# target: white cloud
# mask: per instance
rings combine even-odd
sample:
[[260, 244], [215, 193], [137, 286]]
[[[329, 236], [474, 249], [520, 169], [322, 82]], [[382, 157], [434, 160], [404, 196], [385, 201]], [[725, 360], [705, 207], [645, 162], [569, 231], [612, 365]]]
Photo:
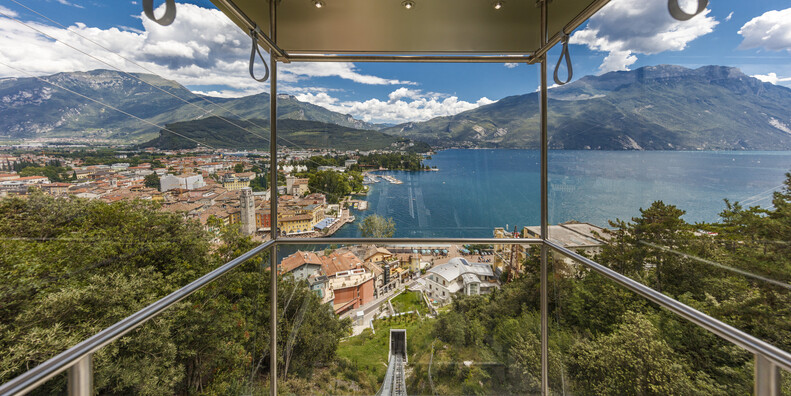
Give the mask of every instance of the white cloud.
[[600, 69], [604, 72], [622, 70], [629, 70], [629, 66], [633, 64], [637, 61], [637, 57], [629, 51], [614, 50], [609, 52], [600, 65]]
[[[549, 90], [563, 86], [555, 83], [552, 84], [547, 87], [548, 91]], [[541, 88], [540, 84], [535, 90], [534, 92], [540, 92]]]
[[371, 85], [415, 85], [416, 83], [408, 81], [401, 81], [394, 79], [387, 79], [370, 75], [364, 75], [357, 72], [353, 63], [317, 62], [315, 63], [296, 63], [284, 64], [281, 68], [283, 71], [297, 75], [312, 77], [326, 77], [335, 76], [359, 83]]
[[72, 3], [66, 0], [55, 0], [60, 4], [74, 7], [79, 8], [84, 8], [84, 6], [74, 3]]
[[766, 75], [759, 75], [761, 74], [751, 76], [764, 82], [768, 82], [776, 85], [780, 82], [789, 82], [791, 81], [791, 77], [786, 77], [784, 78], [778, 77], [776, 73], [772, 72], [771, 72]]
[[517, 63], [504, 63], [504, 65], [505, 67], [510, 69], [515, 68], [520, 64]]
[[389, 102], [393, 102], [397, 101], [402, 98], [413, 99], [417, 99], [421, 97], [420, 90], [411, 89], [404, 87], [402, 87], [392, 92], [388, 96]]
[[17, 17], [18, 15], [16, 12], [5, 7], [1, 6], [0, 7], [0, 13], [6, 14], [7, 15], [11, 17]]
[[739, 47], [745, 49], [754, 48], [762, 48], [774, 51], [786, 50], [791, 52], [791, 8], [781, 10], [777, 10], [769, 11], [745, 23], [738, 32], [744, 39]]
[[495, 102], [484, 96], [474, 103], [464, 101], [455, 96], [442, 97], [437, 93], [422, 94], [418, 91], [402, 87], [390, 93], [386, 102], [378, 99], [371, 99], [364, 101], [342, 101], [324, 92], [299, 94], [295, 96], [299, 100], [321, 106], [333, 111], [351, 115], [356, 118], [369, 122], [384, 123], [399, 123], [417, 121], [423, 121], [440, 116], [449, 116]]
[[[268, 90], [268, 84], [255, 83], [247, 73], [251, 39], [219, 11], [179, 2], [177, 18], [170, 26], [163, 27], [139, 14], [143, 25], [142, 31], [114, 27], [103, 29], [89, 26], [78, 22], [66, 29], [31, 21], [24, 21], [29, 25], [128, 72], [147, 72], [146, 70], [103, 49], [73, 33], [77, 33], [140, 65], [164, 77], [188, 86], [223, 86], [212, 89], [225, 96], [238, 92], [237, 96]], [[68, 71], [82, 71], [100, 68], [108, 69], [112, 68], [28, 28], [11, 19], [0, 16], [0, 61], [35, 75], [44, 75]], [[278, 81], [287, 89], [291, 83], [317, 77], [336, 77], [362, 84], [393, 85], [415, 83], [363, 74], [351, 63], [302, 63], [282, 66], [279, 70]], [[0, 77], [19, 76], [19, 72], [0, 66]], [[0, 12], [14, 18], [20, 17], [16, 13], [0, 5]], [[255, 70], [263, 75], [263, 66], [258, 60]], [[163, 13], [164, 2], [156, 12]]]
[[666, 51], [679, 51], [684, 49], [689, 42], [712, 31], [718, 22], [708, 15], [711, 11], [707, 10], [688, 21], [682, 22], [674, 19], [668, 14], [666, 2], [638, 0], [614, 0], [592, 17], [584, 29], [576, 32], [571, 38], [570, 43], [586, 45], [591, 49], [609, 53], [600, 67], [601, 72], [625, 70], [638, 59], [634, 54], [654, 54]]
[[726, 22], [731, 20], [733, 16], [734, 12], [730, 12], [726, 18], [725, 19]]

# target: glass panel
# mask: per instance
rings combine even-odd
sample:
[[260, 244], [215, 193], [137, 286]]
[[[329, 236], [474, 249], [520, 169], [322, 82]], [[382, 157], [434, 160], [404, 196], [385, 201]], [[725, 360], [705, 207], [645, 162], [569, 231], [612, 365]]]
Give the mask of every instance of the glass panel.
[[[264, 252], [246, 262], [123, 337], [98, 351], [94, 356], [95, 383], [96, 393], [151, 394], [266, 394], [268, 390], [269, 344], [269, 252]], [[236, 249], [248, 250], [254, 245], [248, 240], [238, 239], [218, 246], [217, 255], [233, 254]]]
[[279, 392], [302, 394], [374, 394], [381, 390], [405, 389], [408, 394], [523, 394], [535, 391], [533, 384], [523, 378], [528, 373], [540, 372], [540, 368], [533, 367], [539, 322], [536, 306], [535, 280], [524, 261], [524, 249], [519, 261], [519, 275], [509, 282], [504, 269], [492, 263], [490, 249], [481, 255], [461, 254], [461, 246], [416, 244], [392, 246], [296, 246], [280, 253], [282, 278], [279, 294], [280, 308], [278, 332], [278, 349], [282, 355], [279, 378]]
[[753, 392], [753, 355], [629, 291], [564, 257], [554, 253], [552, 260], [552, 282], [550, 288], [550, 382], [553, 392], [560, 394], [635, 394], [745, 394]]
[[209, 253], [209, 235], [196, 223], [184, 221], [181, 216], [158, 212], [156, 206], [142, 201], [107, 203], [76, 198], [56, 197], [32, 189], [26, 195], [0, 198], [0, 291], [4, 302], [0, 311], [0, 353], [3, 357], [0, 382], [4, 382], [39, 364], [177, 289], [212, 269], [219, 259]]
[[[433, 80], [443, 80], [444, 88], [460, 86], [465, 95], [436, 92], [410, 86], [349, 89], [309, 90], [278, 96], [280, 118], [278, 144], [284, 184], [281, 188], [282, 227], [288, 236], [379, 237], [490, 237], [496, 227], [512, 228], [538, 224], [538, 181], [537, 122], [538, 104], [535, 77], [532, 68], [481, 64], [446, 65], [424, 64], [359, 64], [361, 68], [383, 73], [406, 70], [416, 76], [431, 75]], [[335, 112], [319, 120], [294, 119], [294, 109], [299, 101], [313, 103], [327, 110], [351, 114], [339, 118]], [[496, 79], [486, 83], [476, 80], [460, 84], [444, 75], [449, 68], [465, 75], [488, 76], [507, 72], [509, 81]], [[485, 95], [503, 97], [525, 92], [533, 92], [497, 106], [497, 120], [483, 115], [483, 105], [492, 102]], [[313, 195], [322, 207], [308, 220], [306, 195]], [[283, 65], [283, 71], [297, 70], [301, 65]], [[526, 119], [516, 118], [514, 114], [525, 114]], [[520, 149], [506, 150], [499, 147]]]
[[[550, 239], [660, 292], [789, 352], [790, 348], [791, 256], [788, 245], [791, 155], [791, 138], [786, 127], [791, 99], [788, 78], [789, 51], [764, 44], [772, 34], [762, 24], [777, 13], [787, 12], [788, 5], [770, 2], [759, 6], [737, 2], [710, 8], [687, 22], [676, 21], [667, 14], [666, 4], [614, 0], [572, 35], [575, 81], [550, 90], [550, 151], [549, 162]], [[675, 353], [697, 371], [698, 383], [728, 384], [734, 392], [749, 393], [752, 385], [751, 359], [742, 357], [743, 351], [665, 312], [641, 309]], [[619, 303], [596, 315], [618, 327], [625, 322]], [[708, 27], [671, 44], [670, 36], [681, 30]], [[589, 297], [608, 301], [610, 289], [591, 289]], [[587, 274], [576, 274], [575, 284], [588, 285]], [[613, 22], [627, 15], [631, 22], [627, 27]], [[561, 49], [555, 48], [548, 57], [557, 59]], [[604, 324], [583, 326], [593, 332]], [[684, 8], [695, 2], [681, 2]]]

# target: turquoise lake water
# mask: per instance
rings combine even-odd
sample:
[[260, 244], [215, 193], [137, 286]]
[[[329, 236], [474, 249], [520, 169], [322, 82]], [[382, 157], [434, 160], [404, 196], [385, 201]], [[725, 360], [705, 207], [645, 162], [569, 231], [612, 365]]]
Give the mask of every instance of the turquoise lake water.
[[[731, 152], [549, 151], [549, 219], [551, 224], [573, 220], [604, 226], [613, 218], [629, 219], [656, 200], [675, 205], [687, 212], [685, 218], [688, 222], [717, 221], [724, 206], [723, 199], [737, 200], [750, 205], [771, 206], [771, 192], [780, 189], [786, 173], [791, 170], [791, 152]], [[404, 184], [393, 184], [383, 181], [372, 185], [368, 195], [369, 207], [367, 211], [353, 211], [358, 222], [366, 216], [374, 213], [395, 219], [397, 237], [491, 237], [493, 227], [539, 225], [539, 153], [534, 150], [459, 150], [441, 151], [425, 162], [440, 169], [436, 172], [380, 172], [400, 179]], [[334, 237], [359, 237], [359, 231], [355, 222], [338, 231]]]

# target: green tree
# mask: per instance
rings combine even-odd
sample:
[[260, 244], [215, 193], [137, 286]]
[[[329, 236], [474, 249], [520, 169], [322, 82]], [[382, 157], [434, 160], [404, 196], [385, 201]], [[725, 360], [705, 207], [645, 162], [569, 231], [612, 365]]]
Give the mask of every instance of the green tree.
[[612, 334], [602, 336], [592, 341], [581, 341], [572, 349], [569, 367], [569, 372], [576, 382], [581, 392], [600, 395], [679, 395], [712, 394], [697, 388], [694, 378], [688, 376], [689, 368], [685, 366], [683, 358], [677, 355], [663, 339], [656, 327], [643, 315], [627, 311], [622, 322]]
[[154, 168], [165, 168], [165, 166], [159, 159], [155, 159], [150, 162], [153, 169]]
[[58, 166], [48, 165], [43, 167], [33, 166], [29, 166], [22, 169], [19, 173], [20, 177], [37, 176], [45, 176], [52, 182], [62, 182], [68, 180], [69, 176], [69, 168], [62, 167]]
[[236, 173], [240, 173], [244, 172], [244, 164], [242, 163], [238, 163], [234, 165], [233, 170]]
[[366, 217], [358, 226], [361, 232], [362, 237], [371, 238], [388, 238], [393, 236], [395, 232], [395, 223], [391, 217], [386, 219], [383, 217], [375, 214]]
[[322, 193], [326, 195], [328, 202], [333, 203], [338, 203], [342, 197], [346, 196], [351, 193], [352, 190], [348, 178], [340, 173], [332, 171], [320, 171], [311, 175], [309, 179], [308, 186], [311, 193]]
[[[209, 244], [216, 235], [206, 232], [198, 222], [184, 220], [181, 216], [157, 211], [156, 205], [140, 201], [108, 203], [70, 198], [54, 198], [33, 190], [26, 199], [12, 198], [0, 199], [0, 319], [0, 382], [4, 382], [135, 312], [257, 245], [249, 238], [240, 234], [238, 225], [219, 229], [219, 244]], [[101, 349], [94, 355], [96, 394], [224, 394], [241, 392], [251, 378], [253, 386], [262, 386], [269, 367], [269, 319], [268, 308], [270, 274], [262, 264], [268, 261], [266, 252], [238, 267], [123, 338]], [[347, 334], [349, 322], [339, 320], [304, 284], [287, 276], [278, 282], [283, 292], [278, 299], [280, 350], [288, 350], [288, 362], [281, 360], [281, 371], [309, 376], [314, 367], [331, 363], [341, 336]], [[66, 383], [60, 377], [39, 390], [39, 394], [59, 393]]]
[[144, 181], [144, 185], [149, 188], [155, 188], [159, 190], [160, 188], [160, 180], [159, 176], [155, 173], [151, 173], [151, 174], [145, 176]]

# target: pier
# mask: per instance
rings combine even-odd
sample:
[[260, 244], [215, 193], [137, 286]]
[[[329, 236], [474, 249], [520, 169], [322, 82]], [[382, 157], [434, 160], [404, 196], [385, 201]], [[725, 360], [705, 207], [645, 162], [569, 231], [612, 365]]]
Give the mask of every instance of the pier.
[[386, 175], [380, 175], [379, 177], [391, 183], [392, 184], [403, 184], [403, 182], [399, 180], [392, 176]]

